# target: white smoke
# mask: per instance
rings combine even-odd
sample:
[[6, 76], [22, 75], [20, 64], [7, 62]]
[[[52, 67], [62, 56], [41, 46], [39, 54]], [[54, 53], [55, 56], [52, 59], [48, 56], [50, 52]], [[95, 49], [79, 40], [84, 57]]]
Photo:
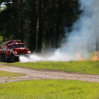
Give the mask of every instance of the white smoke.
[[42, 60], [43, 61], [50, 61], [48, 60], [55, 61], [63, 61], [78, 60], [78, 56], [77, 58], [76, 53], [78, 53], [82, 56], [86, 58], [87, 58], [87, 53], [91, 51], [95, 51], [95, 45], [98, 40], [99, 36], [99, 21], [98, 23], [99, 16], [99, 12], [98, 14], [99, 8], [99, 0], [79, 0], [79, 2], [83, 7], [83, 12], [79, 17], [77, 21], [72, 27], [72, 29], [73, 29], [71, 33], [70, 32], [67, 40], [68, 41], [64, 47], [57, 50], [51, 57], [47, 58], [42, 58], [35, 55], [30, 55], [30, 57], [28, 58], [22, 56], [21, 58], [20, 56], [20, 61], [23, 62], [33, 62]]

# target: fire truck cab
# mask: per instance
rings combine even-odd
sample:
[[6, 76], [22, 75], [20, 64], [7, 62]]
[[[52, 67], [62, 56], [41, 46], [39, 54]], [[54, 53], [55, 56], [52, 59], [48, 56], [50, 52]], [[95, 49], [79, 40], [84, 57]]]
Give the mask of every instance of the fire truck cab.
[[6, 42], [1, 45], [0, 46], [0, 57], [2, 60], [3, 61], [9, 61], [10, 58], [13, 62], [14, 62], [18, 60], [19, 58], [19, 56], [23, 55], [27, 55], [31, 54], [31, 51], [27, 51], [29, 50], [25, 47], [25, 43], [21, 42], [21, 40], [10, 40]]

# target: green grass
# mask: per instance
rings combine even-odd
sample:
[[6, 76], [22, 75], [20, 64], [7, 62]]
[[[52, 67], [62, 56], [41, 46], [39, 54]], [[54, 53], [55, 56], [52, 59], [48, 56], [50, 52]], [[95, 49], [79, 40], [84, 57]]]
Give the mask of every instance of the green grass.
[[0, 84], [0, 99], [99, 99], [99, 83], [93, 83], [80, 81], [72, 80], [33, 80], [31, 81], [26, 81], [16, 82], [6, 83]]
[[5, 77], [3, 76], [10, 77], [8, 76], [12, 77], [23, 76], [25, 76], [25, 74], [17, 73], [8, 72], [4, 71], [0, 71], [0, 77]]
[[77, 73], [92, 74], [99, 74], [99, 61], [76, 61], [62, 62], [53, 62], [49, 61], [51, 62], [34, 62], [22, 63], [18, 62], [14, 63], [7, 63], [7, 65], [10, 65], [15, 66], [28, 68], [35, 69], [51, 70], [55, 70], [69, 72]]

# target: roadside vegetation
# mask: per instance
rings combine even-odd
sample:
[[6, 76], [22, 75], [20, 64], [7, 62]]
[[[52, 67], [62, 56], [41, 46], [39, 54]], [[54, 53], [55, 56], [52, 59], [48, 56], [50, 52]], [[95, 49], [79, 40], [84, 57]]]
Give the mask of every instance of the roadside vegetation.
[[4, 64], [12, 66], [25, 67], [23, 68], [37, 69], [50, 70], [54, 70], [68, 72], [77, 73], [92, 74], [99, 74], [99, 61], [76, 61], [62, 62], [55, 62], [49, 61], [51, 62], [47, 61], [45, 62], [34, 62], [22, 63], [18, 62], [14, 63], [4, 63]]
[[99, 97], [99, 83], [93, 83], [80, 81], [72, 80], [32, 80], [30, 81], [24, 81], [18, 82], [4, 83], [0, 84], [0, 98], [3, 99], [98, 99]]
[[18, 73], [14, 73], [5, 71], [0, 71], [0, 77], [6, 77], [4, 76], [9, 77], [14, 77], [21, 76], [25, 76], [25, 74]]

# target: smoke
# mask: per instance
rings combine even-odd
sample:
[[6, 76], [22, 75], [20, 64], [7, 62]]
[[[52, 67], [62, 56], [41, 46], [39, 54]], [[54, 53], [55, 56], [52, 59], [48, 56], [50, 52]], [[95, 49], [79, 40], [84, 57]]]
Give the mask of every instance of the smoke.
[[30, 55], [30, 57], [28, 58], [21, 56], [20, 58], [20, 62], [33, 62], [42, 60], [43, 61], [63, 61], [78, 60], [78, 58], [76, 54], [77, 53], [78, 53], [83, 57], [86, 59], [88, 58], [88, 53], [92, 51], [95, 51], [96, 48], [95, 45], [98, 41], [99, 43], [98, 37], [99, 39], [99, 24], [98, 20], [99, 16], [98, 10], [99, 12], [99, 0], [79, 0], [79, 2], [83, 7], [83, 12], [79, 17], [77, 21], [76, 21], [72, 27], [72, 32], [70, 33], [69, 34], [66, 44], [63, 48], [60, 48], [56, 51], [55, 52], [52, 56], [46, 58], [42, 58], [38, 56], [34, 55]]

